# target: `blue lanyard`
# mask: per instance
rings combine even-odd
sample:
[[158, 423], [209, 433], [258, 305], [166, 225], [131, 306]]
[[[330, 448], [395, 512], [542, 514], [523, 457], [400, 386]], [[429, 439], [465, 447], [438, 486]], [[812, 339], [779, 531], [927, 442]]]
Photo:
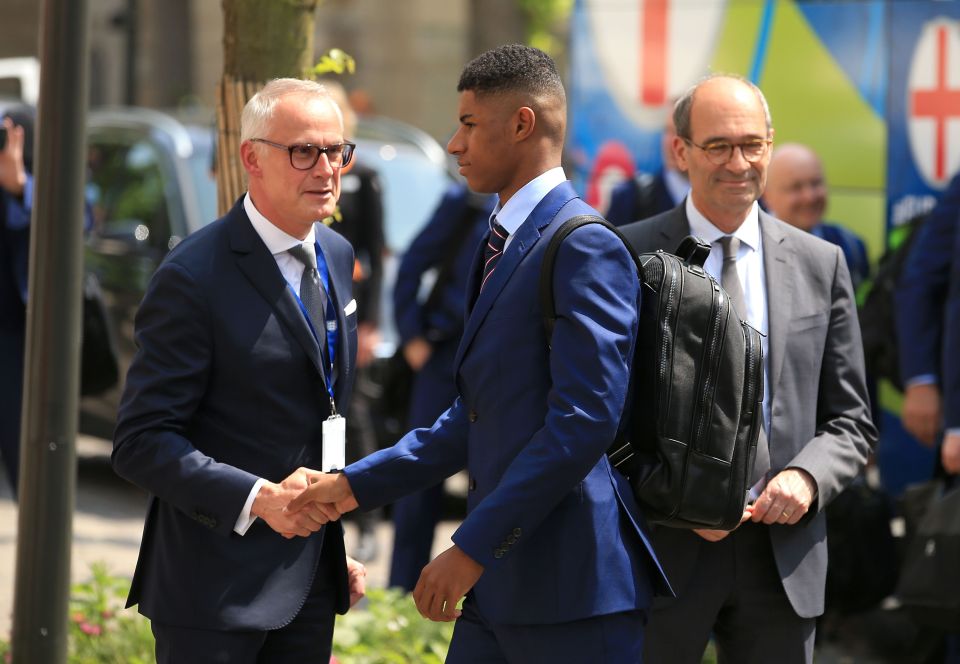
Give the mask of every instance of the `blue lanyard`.
[[[336, 350], [339, 334], [336, 311], [330, 286], [329, 271], [324, 255], [319, 245], [315, 243], [318, 273], [327, 295], [327, 305], [325, 313], [327, 344], [327, 353], [329, 360], [329, 367], [325, 367], [324, 376], [325, 384], [331, 400], [332, 409], [335, 413], [333, 382], [333, 373], [336, 357]], [[289, 283], [288, 286], [293, 294], [314, 337], [319, 341], [318, 332], [314, 327], [306, 308], [301, 299]]]

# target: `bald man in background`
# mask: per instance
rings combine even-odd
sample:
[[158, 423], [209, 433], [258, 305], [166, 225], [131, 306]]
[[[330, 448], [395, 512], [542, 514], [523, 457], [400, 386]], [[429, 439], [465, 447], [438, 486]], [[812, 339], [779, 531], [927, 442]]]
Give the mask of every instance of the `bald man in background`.
[[774, 150], [769, 166], [767, 186], [762, 198], [771, 214], [795, 227], [810, 233], [840, 247], [846, 260], [855, 292], [869, 275], [869, 263], [864, 242], [853, 232], [841, 226], [824, 222], [823, 218], [828, 202], [828, 190], [821, 161], [816, 153], [809, 147], [798, 143], [785, 143]]

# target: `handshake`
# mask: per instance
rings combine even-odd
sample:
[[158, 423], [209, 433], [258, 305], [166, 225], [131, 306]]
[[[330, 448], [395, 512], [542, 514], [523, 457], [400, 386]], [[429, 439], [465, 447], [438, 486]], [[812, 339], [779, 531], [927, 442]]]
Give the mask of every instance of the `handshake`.
[[306, 537], [328, 523], [337, 520], [344, 514], [359, 507], [346, 477], [341, 473], [327, 473], [300, 467], [279, 484], [265, 481], [259, 490], [251, 507], [251, 515], [262, 519], [276, 532], [289, 539], [297, 536]]

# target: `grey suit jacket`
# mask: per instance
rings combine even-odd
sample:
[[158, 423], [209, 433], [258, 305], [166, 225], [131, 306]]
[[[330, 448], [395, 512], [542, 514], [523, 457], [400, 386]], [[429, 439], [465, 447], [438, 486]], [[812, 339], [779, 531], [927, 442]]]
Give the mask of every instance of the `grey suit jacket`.
[[[825, 516], [822, 509], [860, 472], [878, 436], [871, 420], [865, 379], [861, 337], [849, 273], [841, 249], [759, 211], [768, 303], [770, 407], [769, 442], [772, 471], [793, 467], [805, 469], [815, 479], [819, 493], [807, 516], [797, 525], [768, 527], [778, 568], [786, 593], [798, 616], [813, 617], [823, 613], [827, 558]], [[712, 545], [690, 531], [658, 527], [654, 534], [654, 547], [677, 594], [682, 596], [701, 547]], [[683, 203], [672, 211], [620, 228], [638, 253], [660, 250], [674, 251], [690, 230]]]

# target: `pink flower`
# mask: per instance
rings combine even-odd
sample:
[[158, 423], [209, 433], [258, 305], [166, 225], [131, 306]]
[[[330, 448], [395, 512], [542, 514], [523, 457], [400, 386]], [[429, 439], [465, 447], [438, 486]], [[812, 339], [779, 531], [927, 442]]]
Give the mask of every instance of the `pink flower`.
[[88, 635], [93, 636], [98, 636], [101, 634], [102, 630], [100, 626], [95, 624], [91, 624], [87, 622], [82, 622], [79, 626], [82, 632]]
[[85, 616], [83, 612], [78, 611], [72, 614], [71, 619], [74, 623], [80, 624], [85, 621]]

